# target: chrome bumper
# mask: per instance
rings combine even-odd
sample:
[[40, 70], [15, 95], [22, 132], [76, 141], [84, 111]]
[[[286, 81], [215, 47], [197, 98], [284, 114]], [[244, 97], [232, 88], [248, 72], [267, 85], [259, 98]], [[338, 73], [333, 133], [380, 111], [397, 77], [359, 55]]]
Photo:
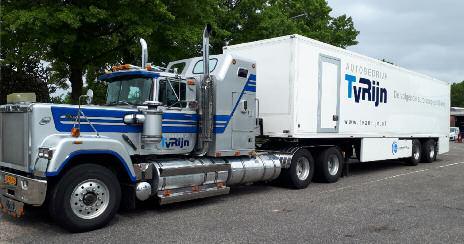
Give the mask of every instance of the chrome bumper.
[[[38, 206], [42, 205], [45, 200], [47, 187], [47, 180], [42, 180], [34, 179], [18, 175], [4, 171], [0, 170], [0, 195], [15, 200], [22, 202], [26, 204]], [[16, 185], [10, 185], [5, 182], [5, 176], [7, 175], [12, 176], [16, 178]]]

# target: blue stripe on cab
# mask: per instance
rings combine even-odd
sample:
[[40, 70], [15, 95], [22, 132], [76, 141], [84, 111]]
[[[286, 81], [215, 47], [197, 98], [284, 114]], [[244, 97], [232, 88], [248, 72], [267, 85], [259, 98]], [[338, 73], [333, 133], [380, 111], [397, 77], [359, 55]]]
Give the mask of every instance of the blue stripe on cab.
[[199, 119], [199, 115], [195, 114], [176, 113], [163, 113], [163, 117], [162, 115], [163, 121], [164, 119], [179, 120], [191, 120], [198, 121]]
[[[90, 120], [98, 132], [108, 132], [131, 133], [139, 133], [142, 131], [143, 127], [139, 125], [104, 125], [98, 124], [98, 122], [103, 123], [121, 123], [123, 118], [126, 114], [136, 113], [137, 110], [132, 111], [128, 110], [100, 109], [102, 108], [82, 108], [82, 112], [89, 117], [102, 117], [102, 119], [94, 119]], [[74, 121], [78, 113], [78, 107], [66, 107], [52, 106], [51, 108], [52, 116], [54, 121], [55, 129], [60, 132], [70, 132], [73, 127], [74, 127], [73, 123], [65, 124], [61, 122], [68, 121]], [[88, 124], [80, 124], [80, 132], [94, 132], [93, 128]], [[81, 115], [81, 122], [87, 122], [85, 118]], [[119, 120], [106, 120], [103, 118], [114, 118]], [[65, 119], [60, 117], [65, 116]]]
[[[98, 132], [130, 133], [140, 133], [144, 130], [142, 125], [103, 125], [97, 123], [122, 123], [124, 115], [139, 112], [136, 110], [119, 110], [95, 108], [83, 108], [82, 110], [86, 116], [93, 117], [90, 121]], [[174, 113], [163, 113], [163, 119], [168, 119], [173, 121], [163, 121], [162, 133], [194, 133], [198, 132], [197, 123], [200, 117], [196, 114]], [[74, 125], [74, 123], [64, 124], [62, 122], [74, 122], [78, 112], [78, 108], [72, 107], [64, 107], [52, 106], [51, 110], [56, 130], [60, 132], [70, 132]], [[85, 118], [81, 116], [81, 123], [80, 128], [81, 132], [94, 132], [92, 128], [89, 124], [84, 124], [87, 122]], [[176, 120], [187, 120], [185, 121], [175, 121]], [[94, 117], [101, 117], [102, 119], [97, 118]], [[115, 118], [113, 120], [107, 118]], [[172, 126], [164, 126], [166, 125], [174, 125]], [[182, 126], [175, 126], [177, 125], [184, 125]]]
[[256, 92], [256, 87], [254, 86], [246, 86], [245, 89], [245, 91], [254, 92]]
[[230, 115], [216, 115], [214, 116], [216, 121], [224, 121], [226, 122], [230, 120]]
[[[116, 119], [118, 120], [98, 119], [89, 119], [91, 123], [123, 123], [123, 119], [121, 118]], [[72, 118], [60, 118], [60, 121], [63, 122], [73, 122], [77, 120], [73, 118]], [[82, 115], [81, 118], [81, 122], [87, 122], [87, 121]]]

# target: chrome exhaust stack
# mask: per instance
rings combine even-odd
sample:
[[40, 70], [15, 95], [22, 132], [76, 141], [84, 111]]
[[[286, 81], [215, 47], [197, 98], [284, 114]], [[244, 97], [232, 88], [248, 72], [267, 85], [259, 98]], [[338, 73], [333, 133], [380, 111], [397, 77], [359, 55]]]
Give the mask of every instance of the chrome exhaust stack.
[[146, 68], [146, 66], [148, 59], [148, 50], [146, 41], [142, 38], [140, 38], [140, 42], [142, 50], [142, 57], [141, 68], [144, 69]]
[[210, 26], [209, 24], [205, 26], [203, 33], [203, 70], [205, 78], [209, 78], [210, 74], [209, 65], [209, 38], [211, 34], [212, 30], [211, 24]]
[[209, 63], [209, 38], [211, 34], [212, 28], [209, 24], [205, 28], [203, 34], [203, 77], [202, 81], [200, 85], [199, 94], [200, 103], [199, 112], [201, 118], [199, 128], [200, 126], [200, 132], [198, 135], [198, 141], [196, 150], [196, 154], [202, 156], [208, 153], [210, 145], [213, 140], [214, 118], [215, 111], [214, 96], [214, 86], [212, 77], [210, 76]]

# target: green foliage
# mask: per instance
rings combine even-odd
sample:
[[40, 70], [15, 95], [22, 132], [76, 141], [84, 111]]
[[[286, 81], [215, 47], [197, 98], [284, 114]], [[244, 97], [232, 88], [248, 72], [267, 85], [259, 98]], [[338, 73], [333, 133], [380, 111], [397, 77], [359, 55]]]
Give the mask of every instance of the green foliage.
[[50, 96], [48, 95], [56, 90], [56, 86], [49, 85], [48, 78], [50, 75], [50, 70], [45, 67], [37, 60], [31, 58], [29, 61], [20, 63], [8, 64], [1, 62], [0, 67], [0, 104], [5, 104], [7, 95], [12, 93], [27, 92], [35, 92], [38, 102], [50, 102]]
[[99, 69], [94, 66], [90, 66], [87, 70], [86, 76], [87, 85], [85, 89], [84, 94], [87, 92], [87, 89], [92, 89], [94, 93], [94, 98], [92, 103], [98, 105], [100, 105], [105, 104], [106, 100], [106, 91], [107, 87], [106, 83], [102, 81], [98, 81], [97, 78], [100, 75], [105, 71], [100, 69]]
[[[71, 1], [40, 1], [17, 0], [2, 2], [2, 20], [4, 24], [1, 33], [2, 40], [6, 39], [8, 43], [13, 44], [19, 41], [23, 46], [22, 57], [27, 57], [30, 53], [39, 52], [42, 59], [50, 62], [53, 67], [57, 67], [58, 76], [69, 78], [72, 85], [72, 99], [75, 103], [82, 92], [82, 76], [89, 65], [102, 66], [123, 60], [124, 51], [130, 48], [135, 42], [136, 38], [148, 36], [157, 31], [161, 25], [163, 20], [168, 20], [173, 18], [166, 9], [165, 5], [160, 0], [116, 1], [93, 1], [87, 0]], [[3, 58], [7, 60], [14, 59], [17, 53], [11, 52]]]
[[344, 48], [357, 43], [356, 38], [359, 32], [355, 29], [351, 18], [344, 15], [336, 17], [330, 16], [331, 9], [325, 0], [143, 0], [102, 0], [98, 1], [82, 0], [51, 1], [43, 0], [34, 1], [26, 0], [6, 0], [0, 5], [2, 27], [0, 33], [2, 44], [1, 58], [9, 65], [33, 56], [50, 63], [51, 71], [47, 82], [57, 87], [66, 88], [66, 80], [70, 79], [72, 90], [69, 101], [76, 102], [79, 95], [83, 94], [83, 78], [85, 74], [88, 85], [95, 93], [95, 102], [103, 103], [105, 94], [105, 84], [95, 80], [97, 76], [113, 65], [123, 63], [140, 64], [140, 49], [137, 38], [145, 38], [149, 45], [149, 61], [160, 66], [174, 60], [201, 55], [201, 46], [202, 30], [207, 22], [213, 25], [212, 53], [221, 53], [224, 45], [246, 42], [290, 34], [299, 34]]
[[464, 107], [464, 81], [463, 81], [459, 83], [455, 83], [451, 85], [451, 106], [454, 107]]
[[330, 17], [331, 9], [325, 0], [242, 0], [240, 1], [225, 1], [218, 22], [219, 26], [224, 30], [225, 38], [224, 43], [234, 44], [252, 41], [290, 34], [299, 34], [331, 44], [343, 48], [357, 44], [356, 38], [359, 33], [355, 28], [351, 18], [344, 15], [336, 17]]

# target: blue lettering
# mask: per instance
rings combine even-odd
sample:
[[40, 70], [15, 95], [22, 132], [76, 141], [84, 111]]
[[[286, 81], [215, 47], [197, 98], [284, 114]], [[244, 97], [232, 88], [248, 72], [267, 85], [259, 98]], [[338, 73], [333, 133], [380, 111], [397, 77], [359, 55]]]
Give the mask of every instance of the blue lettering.
[[181, 148], [188, 147], [190, 144], [189, 140], [187, 140], [183, 138], [168, 138], [162, 137], [160, 144], [161, 144], [161, 147], [167, 148], [167, 149], [175, 147]]
[[367, 88], [362, 88], [362, 100], [366, 100], [366, 95], [367, 93], [367, 100], [370, 101], [371, 101], [371, 84], [370, 80], [364, 78], [360, 78], [360, 79], [359, 83], [367, 85]]
[[345, 79], [348, 83], [348, 95], [347, 93], [348, 98], [353, 98], [353, 92], [354, 94], [354, 99], [357, 104], [361, 101], [368, 101], [373, 102], [375, 107], [378, 107], [380, 103], [387, 103], [388, 93], [386, 88], [381, 88], [379, 82], [374, 81], [364, 78], [359, 78], [359, 83], [367, 87], [359, 87], [354, 85], [357, 81], [357, 77], [353, 75], [345, 74]]
[[346, 74], [345, 75], [345, 80], [349, 81], [348, 82], [348, 98], [352, 98], [352, 90], [351, 88], [353, 87], [353, 83], [357, 82], [356, 81], [356, 77], [352, 75]]

